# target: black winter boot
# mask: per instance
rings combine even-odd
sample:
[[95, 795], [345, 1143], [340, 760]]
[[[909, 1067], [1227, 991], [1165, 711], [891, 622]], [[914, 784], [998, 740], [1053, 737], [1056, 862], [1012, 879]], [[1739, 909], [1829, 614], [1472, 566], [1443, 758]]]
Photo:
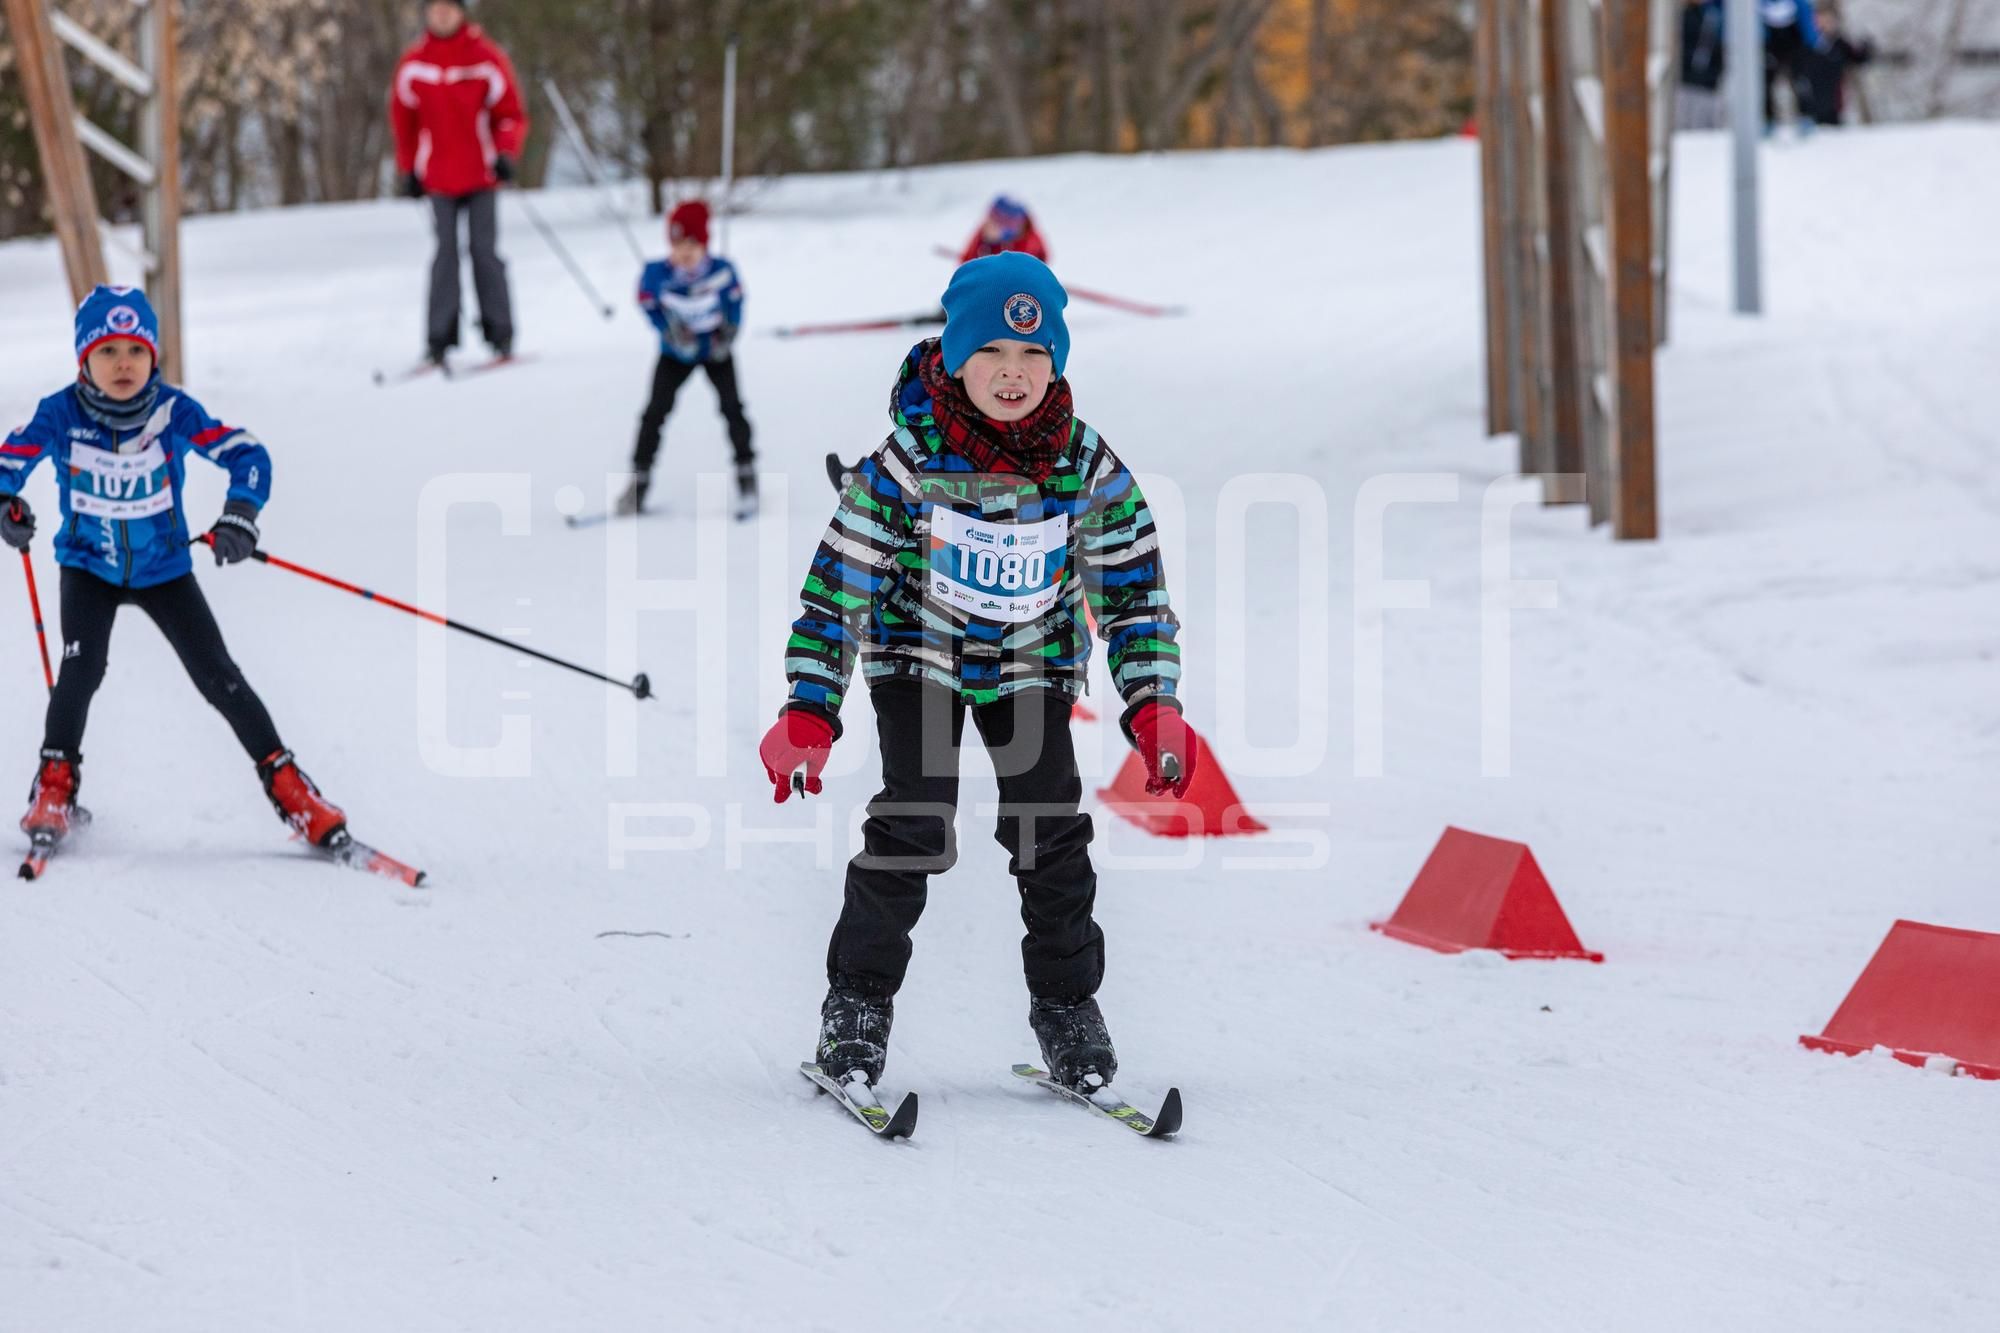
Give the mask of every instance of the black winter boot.
[[886, 1061], [886, 1047], [893, 1019], [893, 1000], [830, 988], [822, 1006], [820, 1035], [817, 1050], [818, 1062], [825, 1073], [838, 1080], [846, 1082], [853, 1071], [861, 1071], [871, 1087], [879, 1081]]
[[1050, 1074], [1061, 1084], [1087, 1092], [1110, 1083], [1117, 1069], [1116, 1055], [1101, 1011], [1094, 997], [1076, 1001], [1031, 997], [1029, 1019]]

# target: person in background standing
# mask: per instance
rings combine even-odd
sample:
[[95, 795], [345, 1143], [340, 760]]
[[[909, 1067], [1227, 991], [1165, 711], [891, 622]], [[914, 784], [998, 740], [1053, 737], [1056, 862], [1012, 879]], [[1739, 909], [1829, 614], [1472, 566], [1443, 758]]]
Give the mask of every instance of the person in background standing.
[[1765, 39], [1765, 79], [1764, 114], [1767, 134], [1777, 123], [1776, 89], [1781, 76], [1793, 89], [1801, 134], [1811, 131], [1809, 65], [1820, 40], [1812, 0], [1759, 0]]
[[1724, 16], [1721, 0], [1686, 0], [1681, 17], [1681, 53], [1680, 76], [1676, 94], [1675, 127], [1686, 130], [1722, 129], [1727, 127], [1727, 104], [1720, 87], [1724, 69]]
[[1820, 41], [1806, 65], [1811, 92], [1811, 116], [1820, 126], [1839, 126], [1844, 119], [1845, 97], [1849, 69], [1871, 63], [1875, 53], [1874, 43], [1866, 38], [1853, 42], [1843, 33], [1839, 11], [1831, 10], [1819, 15]]
[[422, 8], [427, 32], [404, 53], [396, 69], [389, 106], [402, 194], [413, 199], [429, 197], [438, 241], [430, 280], [426, 334], [426, 360], [440, 366], [458, 341], [460, 317], [459, 224], [466, 218], [482, 334], [498, 360], [511, 357], [516, 333], [505, 266], [497, 251], [497, 187], [513, 180], [529, 126], [512, 65], [504, 51], [468, 20], [464, 0], [426, 0]]

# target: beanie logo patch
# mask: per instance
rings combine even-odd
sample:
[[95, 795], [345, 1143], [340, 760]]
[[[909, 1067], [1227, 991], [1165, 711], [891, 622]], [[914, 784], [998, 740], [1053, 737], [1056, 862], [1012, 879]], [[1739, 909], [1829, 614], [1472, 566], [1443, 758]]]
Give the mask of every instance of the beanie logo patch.
[[1012, 330], [1023, 335], [1032, 334], [1040, 328], [1042, 323], [1042, 307], [1034, 297], [1025, 293], [1017, 293], [1007, 298], [1003, 308], [1004, 319]]
[[105, 325], [113, 334], [128, 335], [138, 330], [142, 321], [137, 312], [128, 306], [116, 306], [105, 315]]

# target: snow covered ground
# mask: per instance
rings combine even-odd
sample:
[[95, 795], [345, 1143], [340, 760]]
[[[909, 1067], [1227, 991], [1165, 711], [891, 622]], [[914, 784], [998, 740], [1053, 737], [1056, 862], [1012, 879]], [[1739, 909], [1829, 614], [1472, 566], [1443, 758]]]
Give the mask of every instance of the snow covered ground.
[[[600, 321], [511, 204], [506, 233], [529, 364], [477, 380], [370, 386], [416, 348], [426, 216], [400, 202], [200, 220], [187, 228], [191, 389], [274, 449], [265, 549], [659, 687], [649, 704], [264, 567], [200, 573], [234, 651], [308, 769], [368, 838], [429, 868], [427, 892], [337, 872], [287, 845], [241, 756], [142, 617], [123, 625], [91, 725], [83, 794], [99, 822], [40, 882], [0, 890], [0, 1330], [1008, 1328], [1074, 1318], [1146, 1327], [1941, 1329], [1986, 1326], [2000, 1224], [1996, 1086], [1803, 1052], [1896, 916], [1999, 931], [2000, 658], [2000, 273], [1991, 249], [2000, 127], [1948, 125], [1832, 135], [1767, 151], [1769, 318], [1728, 315], [1724, 141], [1679, 142], [1673, 345], [1661, 358], [1662, 543], [1616, 546], [1571, 510], [1512, 512], [1511, 576], [1553, 582], [1556, 606], [1513, 614], [1506, 708], [1482, 711], [1481, 518], [1512, 446], [1482, 440], [1475, 157], [1469, 144], [1010, 163], [784, 182], [729, 232], [751, 292], [740, 362], [768, 476], [766, 516], [742, 527], [723, 519], [726, 448], [705, 382], [689, 386], [664, 451], [665, 518], [570, 531], [559, 506], [597, 506], [627, 451], [652, 360], [616, 227], [582, 194], [541, 200], [621, 313]], [[831, 508], [819, 456], [875, 443], [904, 334], [774, 340], [774, 325], [924, 309], [949, 272], [928, 247], [955, 242], [997, 188], [1029, 198], [1073, 282], [1190, 309], [1164, 321], [1072, 306], [1078, 409], [1148, 478], [1185, 615], [1189, 709], [1272, 836], [1180, 848], [1100, 820], [1108, 1014], [1135, 1102], [1182, 1087], [1188, 1126], [1176, 1144], [1138, 1142], [1008, 1078], [1031, 1055], [1005, 861], [969, 809], [959, 869], [936, 884], [898, 1016], [887, 1082], [925, 1099], [913, 1143], [872, 1143], [793, 1072], [809, 1051], [848, 834], [871, 787], [872, 731], [858, 702], [823, 802], [772, 808], [753, 750], [781, 695], [780, 646], [803, 563]], [[1530, 842], [1601, 967], [1441, 957], [1373, 935], [1447, 822]], [[16, 418], [70, 374], [67, 308], [51, 244], [0, 245], [0, 414]], [[30, 777], [43, 691], [18, 580], [0, 594], [15, 781]], [[1380, 575], [1429, 582], [1427, 607], [1356, 617], [1357, 528], [1386, 493]], [[1082, 726], [1094, 774], [1122, 758], [1114, 727]], [[220, 507], [220, 473], [197, 470], [192, 513]], [[1383, 643], [1380, 707], [1355, 626]], [[46, 471], [28, 489], [49, 530], [55, 495]], [[1507, 723], [1506, 777], [1481, 755]]]

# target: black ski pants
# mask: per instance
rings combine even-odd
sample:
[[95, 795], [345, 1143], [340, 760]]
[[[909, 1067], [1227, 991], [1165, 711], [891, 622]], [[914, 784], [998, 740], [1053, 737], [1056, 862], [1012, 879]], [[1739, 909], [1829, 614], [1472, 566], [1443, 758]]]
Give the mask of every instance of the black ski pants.
[[457, 345], [461, 316], [461, 267], [459, 233], [460, 217], [465, 217], [482, 335], [494, 348], [511, 348], [515, 333], [506, 267], [497, 250], [497, 190], [487, 190], [460, 197], [433, 194], [428, 197], [433, 212], [436, 246], [430, 281], [427, 322], [427, 346], [434, 351]]
[[693, 374], [698, 365], [704, 369], [717, 395], [720, 411], [726, 422], [736, 464], [753, 464], [752, 433], [739, 392], [733, 357], [699, 363], [688, 363], [662, 353], [655, 368], [649, 400], [642, 414], [633, 460], [633, 471], [642, 475], [650, 473], [659, 450], [663, 428], [681, 388]]
[[953, 823], [958, 797], [958, 760], [967, 711], [996, 768], [1000, 803], [994, 837], [1009, 854], [1026, 928], [1021, 951], [1028, 989], [1036, 997], [1081, 999], [1097, 992], [1105, 967], [1103, 934], [1093, 917], [1096, 880], [1088, 851], [1093, 832], [1090, 816], [1078, 810], [1082, 791], [1070, 730], [1071, 700], [1055, 690], [1032, 689], [970, 709], [952, 689], [896, 678], [872, 688], [883, 766], [883, 788], [871, 804], [864, 828], [864, 850], [848, 865], [843, 909], [829, 945], [828, 974], [833, 986], [870, 995], [891, 996], [901, 987], [911, 956], [911, 933], [924, 908], [930, 875], [949, 869], [956, 859]]
[[113, 623], [120, 605], [134, 604], [155, 622], [204, 698], [223, 714], [252, 761], [260, 761], [283, 747], [268, 712], [229, 655], [211, 611], [192, 573], [149, 588], [133, 588], [112, 584], [88, 572], [66, 566], [61, 571], [60, 594], [63, 643], [60, 674], [46, 713], [44, 748], [79, 755], [90, 704], [105, 675]]

